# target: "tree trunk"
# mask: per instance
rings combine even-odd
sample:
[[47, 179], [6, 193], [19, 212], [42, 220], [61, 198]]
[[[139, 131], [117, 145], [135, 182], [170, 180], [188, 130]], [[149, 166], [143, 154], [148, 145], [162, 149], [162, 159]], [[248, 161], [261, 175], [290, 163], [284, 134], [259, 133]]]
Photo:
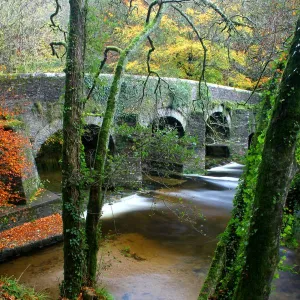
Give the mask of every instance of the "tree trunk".
[[64, 259], [64, 280], [61, 289], [61, 295], [70, 299], [76, 299], [81, 288], [83, 273], [83, 263], [84, 259], [83, 246], [84, 242], [81, 217], [82, 207], [81, 182], [82, 182], [81, 169], [81, 133], [82, 123], [81, 118], [84, 105], [84, 65], [85, 19], [86, 9], [84, 0], [70, 0], [70, 17], [66, 67], [65, 99], [63, 115], [63, 136], [64, 142], [63, 146], [62, 167], [62, 186], [63, 208]]
[[[278, 72], [275, 72], [269, 88], [269, 94], [264, 97], [257, 120], [257, 124], [256, 131], [253, 137], [248, 155], [249, 156], [253, 157], [253, 159], [248, 159], [233, 202], [234, 204], [234, 208], [232, 212], [232, 216], [218, 244], [208, 273], [199, 295], [198, 300], [205, 300], [211, 297], [216, 297], [221, 298], [226, 296], [224, 294], [231, 293], [233, 288], [234, 290], [237, 274], [231, 270], [233, 270], [232, 266], [235, 264], [241, 239], [237, 232], [238, 227], [244, 218], [245, 216], [245, 211], [248, 206], [244, 200], [248, 189], [253, 187], [253, 182], [249, 182], [249, 178], [255, 178], [255, 170], [258, 166], [260, 157], [262, 150], [261, 144], [258, 142], [258, 138], [266, 128], [268, 124], [268, 114], [271, 108], [271, 102], [270, 95], [275, 93]], [[222, 295], [220, 295], [220, 290], [222, 291]]]
[[300, 18], [297, 23], [295, 35], [292, 43], [286, 68], [284, 72], [272, 117], [266, 136], [255, 193], [253, 215], [250, 227], [249, 241], [246, 249], [245, 264], [234, 299], [244, 300], [251, 299], [259, 300], [268, 299], [270, 291], [270, 287], [279, 259], [279, 242], [282, 222], [283, 210], [290, 183], [295, 171], [295, 149], [297, 136], [300, 128], [300, 90], [299, 86], [300, 78]]
[[132, 52], [148, 37], [150, 33], [154, 31], [158, 25], [161, 18], [161, 9], [159, 9], [158, 13], [152, 21], [146, 24], [142, 32], [141, 32], [134, 38], [126, 49], [120, 51], [120, 55], [114, 76], [107, 103], [107, 105], [102, 125], [99, 133], [95, 159], [95, 164], [94, 168], [95, 174], [95, 182], [90, 189], [90, 193], [87, 212], [86, 227], [86, 235], [88, 248], [87, 253], [87, 284], [93, 286], [96, 280], [97, 262], [97, 254], [99, 247], [99, 220], [103, 203], [104, 196], [102, 191], [105, 179], [105, 165], [110, 132], [115, 114], [116, 105], [122, 81], [122, 76], [126, 67], [127, 61]]
[[[237, 255], [241, 253], [238, 251], [240, 247], [241, 239], [237, 232], [239, 225], [244, 219], [249, 217], [249, 212], [245, 214], [245, 210], [252, 210], [252, 204], [245, 204], [245, 198], [251, 197], [248, 192], [256, 187], [256, 170], [260, 162], [260, 158], [262, 153], [262, 141], [258, 142], [258, 137], [265, 132], [268, 125], [268, 115], [271, 108], [271, 95], [276, 94], [279, 73], [278, 70], [283, 70], [284, 64], [280, 62], [276, 65], [276, 70], [269, 85], [268, 93], [265, 96], [259, 111], [256, 131], [252, 141], [250, 150], [248, 154], [251, 158], [247, 160], [246, 166], [234, 199], [234, 207], [231, 219], [217, 246], [212, 263], [199, 295], [199, 300], [205, 300], [211, 297], [218, 299], [227, 299], [231, 297], [235, 289], [239, 275], [233, 267], [236, 263]], [[243, 237], [242, 241], [247, 241], [247, 237]]]

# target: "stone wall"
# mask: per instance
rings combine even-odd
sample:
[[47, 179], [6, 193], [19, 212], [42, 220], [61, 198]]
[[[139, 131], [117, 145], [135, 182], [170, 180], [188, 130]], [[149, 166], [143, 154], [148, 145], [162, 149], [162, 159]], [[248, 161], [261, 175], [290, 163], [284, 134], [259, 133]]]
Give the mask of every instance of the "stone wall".
[[250, 111], [243, 109], [235, 109], [232, 114], [231, 124], [230, 145], [231, 154], [244, 155], [248, 148], [248, 141], [249, 135], [255, 131], [255, 122], [254, 113]]
[[6, 208], [2, 208], [0, 212], [0, 217], [1, 221], [0, 226], [0, 232], [23, 224], [27, 222], [33, 221], [37, 219], [51, 215], [55, 213], [61, 213], [62, 209], [62, 204], [61, 197], [55, 194], [48, 191], [44, 191], [39, 198], [39, 199], [25, 205], [21, 205], [16, 207]]
[[[206, 129], [205, 122], [213, 112], [219, 111], [223, 113], [230, 125], [230, 139], [224, 142], [228, 145], [231, 154], [244, 154], [247, 148], [248, 136], [254, 131], [253, 112], [249, 105], [259, 103], [259, 95], [255, 94], [249, 99], [251, 93], [247, 91], [213, 84], [207, 84], [208, 92], [208, 98], [199, 100], [198, 96], [199, 84], [195, 81], [171, 78], [163, 78], [158, 86], [158, 78], [150, 77], [146, 83], [146, 77], [140, 76], [125, 75], [122, 86], [117, 107], [117, 118], [132, 115], [137, 116], [137, 122], [145, 126], [150, 126], [155, 119], [161, 117], [172, 117], [179, 121], [186, 133], [194, 136], [198, 139], [197, 154], [200, 164], [193, 169], [204, 169], [205, 153], [205, 135]], [[24, 74], [8, 76], [0, 76], [0, 98], [5, 106], [12, 108], [17, 108], [20, 113], [19, 117], [25, 124], [25, 130], [32, 143], [34, 155], [38, 152], [39, 148], [44, 141], [54, 133], [62, 128], [62, 114], [64, 79], [64, 74], [47, 74]], [[102, 121], [101, 116], [104, 112], [112, 78], [112, 74], [102, 74], [99, 80], [100, 83], [93, 94], [93, 99], [89, 100], [86, 106], [85, 112], [87, 116], [88, 124], [92, 123], [100, 126]], [[92, 79], [89, 75], [85, 78], [87, 89], [91, 86]], [[244, 109], [239, 109], [238, 103], [248, 101]], [[193, 171], [192, 165], [186, 164], [185, 170]], [[135, 163], [133, 169], [139, 170], [139, 164]], [[201, 88], [206, 89], [206, 85]]]

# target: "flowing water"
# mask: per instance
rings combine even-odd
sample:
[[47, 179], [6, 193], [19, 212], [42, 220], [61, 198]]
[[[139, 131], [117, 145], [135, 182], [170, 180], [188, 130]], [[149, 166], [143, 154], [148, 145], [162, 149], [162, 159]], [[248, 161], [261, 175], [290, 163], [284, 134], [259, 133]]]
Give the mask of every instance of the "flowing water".
[[[180, 186], [171, 188], [165, 187], [146, 195], [135, 194], [124, 198], [112, 205], [106, 204], [103, 211], [103, 233], [109, 237], [99, 253], [99, 283], [107, 288], [116, 299], [125, 300], [196, 300], [210, 263], [217, 241], [217, 237], [224, 229], [229, 219], [232, 206], [232, 201], [242, 168], [239, 164], [232, 163], [225, 166], [211, 169], [206, 177], [192, 174], [186, 176], [186, 181]], [[39, 290], [45, 290], [51, 295], [51, 299], [58, 299], [58, 284], [62, 278], [63, 259], [62, 254], [62, 245], [59, 244], [4, 264], [0, 265], [0, 274], [20, 276], [20, 281], [35, 287]], [[271, 300], [286, 299], [296, 300], [300, 298], [300, 276], [289, 273], [282, 273], [279, 280], [275, 282]], [[289, 263], [300, 264], [300, 252], [287, 251], [287, 259]]]

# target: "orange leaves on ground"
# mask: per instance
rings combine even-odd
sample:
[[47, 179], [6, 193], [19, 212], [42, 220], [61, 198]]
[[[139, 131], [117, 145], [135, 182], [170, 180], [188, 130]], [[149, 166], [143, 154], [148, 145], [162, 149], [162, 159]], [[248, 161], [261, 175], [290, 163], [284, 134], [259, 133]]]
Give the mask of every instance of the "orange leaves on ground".
[[1, 297], [4, 297], [0, 299], [9, 300], [16, 300], [16, 297], [8, 294], [9, 293], [2, 293]]
[[52, 236], [62, 234], [62, 219], [59, 214], [55, 214], [50, 216], [42, 218], [32, 222], [29, 222], [11, 229], [4, 231], [0, 233], [0, 250], [22, 246], [34, 241], [45, 239]]

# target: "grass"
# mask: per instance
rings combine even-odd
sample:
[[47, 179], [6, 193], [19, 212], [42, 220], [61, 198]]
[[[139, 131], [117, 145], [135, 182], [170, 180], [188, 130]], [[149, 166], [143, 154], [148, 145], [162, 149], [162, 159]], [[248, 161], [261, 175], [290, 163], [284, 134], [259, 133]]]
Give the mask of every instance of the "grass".
[[[108, 291], [104, 288], [96, 288], [96, 289], [89, 287], [85, 287], [81, 290], [83, 290], [83, 298], [94, 299], [101, 300], [114, 300], [113, 296], [107, 292]], [[82, 299], [82, 298], [78, 298], [78, 299]]]
[[36, 292], [33, 288], [29, 288], [23, 285], [18, 283], [18, 280], [12, 277], [10, 277], [0, 276], [0, 299], [7, 300], [46, 300], [50, 299], [49, 296], [43, 293]]
[[96, 292], [97, 296], [99, 296], [106, 300], [114, 300], [114, 297], [110, 294], [109, 293], [106, 289], [102, 288], [96, 288]]
[[130, 246], [124, 246], [120, 251], [122, 255], [124, 255], [126, 257], [131, 257], [130, 248]]

